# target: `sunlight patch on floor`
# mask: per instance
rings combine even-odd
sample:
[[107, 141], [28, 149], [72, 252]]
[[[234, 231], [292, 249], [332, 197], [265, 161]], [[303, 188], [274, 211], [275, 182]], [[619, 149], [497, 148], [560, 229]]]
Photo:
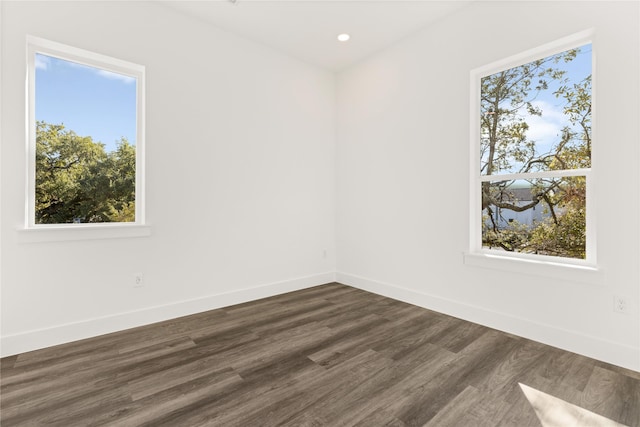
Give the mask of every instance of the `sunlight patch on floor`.
[[624, 425], [565, 401], [523, 384], [519, 383], [520, 387], [533, 408], [543, 427], [580, 427], [584, 426], [601, 427], [628, 427]]

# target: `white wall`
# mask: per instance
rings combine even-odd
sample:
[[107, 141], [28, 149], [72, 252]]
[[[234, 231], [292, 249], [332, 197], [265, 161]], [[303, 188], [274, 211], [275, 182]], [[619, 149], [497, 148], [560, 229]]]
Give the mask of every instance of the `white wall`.
[[[334, 246], [335, 151], [334, 140], [334, 75], [328, 73], [150, 2], [2, 2], [2, 65], [1, 230], [2, 234], [1, 309], [2, 355], [31, 349], [332, 281], [335, 269]], [[147, 220], [152, 226], [152, 236], [143, 238], [41, 243], [22, 243], [18, 230], [24, 218], [25, 164], [25, 35], [30, 34], [147, 66]], [[132, 288], [133, 273], [144, 272], [146, 287]]]
[[[638, 3], [542, 2], [532, 6], [522, 2], [479, 2], [338, 75], [336, 86], [333, 75], [147, 2], [0, 2], [2, 12], [1, 227], [1, 315], [2, 355], [10, 354], [330, 281], [334, 278], [336, 243], [339, 260], [337, 269], [340, 281], [639, 370], [639, 265], [638, 177]], [[598, 249], [602, 283], [596, 285], [472, 267], [461, 263], [468, 236], [469, 128], [469, 70], [590, 27], [595, 27], [597, 56], [597, 160], [600, 170], [597, 189]], [[18, 228], [23, 218], [24, 170], [24, 90], [26, 33], [147, 65], [147, 211], [153, 234], [147, 238], [48, 243], [21, 243]], [[612, 313], [612, 294], [624, 295], [631, 305], [629, 315]], [[144, 272], [146, 287], [132, 288], [132, 273]]]
[[[338, 183], [337, 214], [338, 281], [346, 283], [638, 370], [640, 366], [639, 272], [640, 249], [638, 176], [639, 106], [639, 2], [478, 2], [345, 71], [338, 75], [337, 169]], [[468, 248], [469, 170], [469, 76], [472, 69], [590, 28], [595, 29], [596, 73], [595, 157], [598, 260], [601, 268], [596, 284], [463, 265], [463, 252]], [[613, 312], [613, 294], [626, 296], [631, 313], [624, 315]]]

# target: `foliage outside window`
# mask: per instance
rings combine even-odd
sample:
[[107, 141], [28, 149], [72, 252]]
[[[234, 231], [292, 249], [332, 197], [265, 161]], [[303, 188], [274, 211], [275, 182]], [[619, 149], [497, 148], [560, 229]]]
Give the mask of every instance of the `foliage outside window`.
[[35, 223], [41, 224], [124, 222], [135, 222], [135, 145], [130, 144], [126, 138], [122, 138], [115, 150], [106, 152], [104, 144], [93, 141], [92, 136], [79, 136], [74, 131], [65, 129], [63, 124], [56, 125], [40, 121], [36, 125], [36, 144]]
[[134, 64], [40, 39], [29, 38], [30, 157], [27, 224], [33, 226], [63, 224], [143, 223], [142, 149], [143, 143], [143, 105], [142, 101], [144, 68]]
[[481, 247], [486, 250], [567, 258], [585, 260], [589, 258], [587, 226], [589, 222], [587, 197], [591, 168], [592, 138], [592, 88], [591, 44], [586, 44], [515, 66], [480, 75], [479, 122], [479, 175], [474, 185], [479, 194], [475, 220], [480, 222]]

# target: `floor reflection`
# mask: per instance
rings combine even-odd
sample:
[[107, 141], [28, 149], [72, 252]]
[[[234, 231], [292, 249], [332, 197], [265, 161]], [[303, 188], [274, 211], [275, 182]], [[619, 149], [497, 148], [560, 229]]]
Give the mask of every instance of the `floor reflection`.
[[519, 383], [520, 387], [533, 408], [543, 427], [629, 427], [570, 403], [526, 385]]

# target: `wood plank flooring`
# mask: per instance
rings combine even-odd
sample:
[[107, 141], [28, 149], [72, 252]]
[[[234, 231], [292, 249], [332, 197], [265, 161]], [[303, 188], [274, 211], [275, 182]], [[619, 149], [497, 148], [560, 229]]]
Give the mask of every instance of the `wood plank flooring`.
[[0, 423], [2, 427], [47, 425], [62, 426], [469, 426], [640, 426], [640, 374], [478, 325], [336, 283], [321, 286], [147, 326], [1, 359]]

